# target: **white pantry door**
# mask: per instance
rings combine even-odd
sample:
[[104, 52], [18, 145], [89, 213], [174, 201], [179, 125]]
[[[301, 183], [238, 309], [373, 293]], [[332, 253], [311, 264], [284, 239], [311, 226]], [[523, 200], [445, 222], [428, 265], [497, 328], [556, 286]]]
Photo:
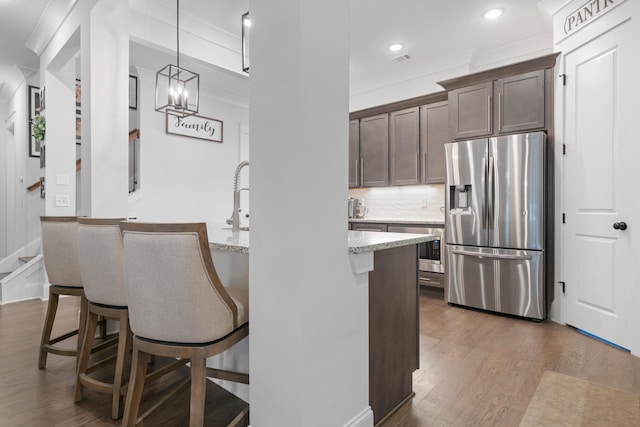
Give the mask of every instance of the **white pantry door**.
[[[637, 55], [632, 37], [632, 21], [628, 20], [564, 55], [566, 80], [565, 93], [565, 141], [563, 203], [567, 221], [564, 225], [566, 300], [566, 323], [586, 331], [625, 348], [631, 349], [634, 330], [632, 323], [633, 311], [638, 309], [639, 301], [632, 301], [633, 287], [639, 286], [640, 256], [640, 137], [640, 122], [639, 109], [633, 105], [638, 102], [638, 94], [632, 94], [633, 64]], [[627, 230], [614, 229], [614, 224], [627, 224]]]

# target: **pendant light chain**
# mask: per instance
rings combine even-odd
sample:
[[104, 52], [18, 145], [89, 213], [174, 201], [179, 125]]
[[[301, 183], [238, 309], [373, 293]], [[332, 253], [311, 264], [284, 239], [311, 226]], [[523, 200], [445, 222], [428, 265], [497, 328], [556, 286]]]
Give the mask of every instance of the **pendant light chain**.
[[176, 65], [169, 64], [156, 73], [156, 95], [155, 110], [167, 114], [182, 118], [198, 113], [199, 109], [199, 74], [182, 68], [180, 64], [180, 0], [176, 0]]
[[179, 0], [176, 0], [177, 4], [177, 17], [176, 21], [177, 27], [177, 33], [176, 37], [177, 41], [177, 67], [180, 68], [180, 60], [179, 55], [180, 57], [179, 42], [179, 16]]

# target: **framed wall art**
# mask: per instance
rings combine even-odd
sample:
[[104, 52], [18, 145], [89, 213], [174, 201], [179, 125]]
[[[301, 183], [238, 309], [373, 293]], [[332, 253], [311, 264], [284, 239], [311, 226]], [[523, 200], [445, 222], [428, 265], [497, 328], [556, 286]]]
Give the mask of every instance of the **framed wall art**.
[[165, 130], [167, 134], [172, 134], [222, 143], [223, 141], [223, 122], [215, 119], [197, 115], [191, 115], [183, 118], [165, 114], [166, 126]]
[[82, 91], [81, 86], [81, 81], [76, 78], [75, 91], [76, 118], [75, 137], [76, 135], [76, 144], [81, 144], [81, 96]]
[[28, 86], [29, 94], [29, 134], [30, 138], [29, 151], [29, 157], [40, 157], [41, 153], [41, 144], [32, 134], [33, 126], [32, 121], [35, 116], [40, 114], [42, 109], [41, 107], [40, 88], [33, 86]]
[[137, 110], [137, 94], [138, 80], [137, 76], [129, 75], [129, 108], [135, 110]]

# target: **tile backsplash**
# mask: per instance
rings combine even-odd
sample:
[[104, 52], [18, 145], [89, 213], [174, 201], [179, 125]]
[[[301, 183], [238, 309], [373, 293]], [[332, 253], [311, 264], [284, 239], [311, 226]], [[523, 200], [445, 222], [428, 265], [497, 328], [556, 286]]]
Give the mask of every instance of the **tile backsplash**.
[[354, 198], [363, 199], [365, 207], [369, 208], [365, 218], [375, 219], [430, 220], [442, 221], [444, 217], [444, 184], [430, 185], [369, 188], [357, 188], [349, 189], [349, 196]]

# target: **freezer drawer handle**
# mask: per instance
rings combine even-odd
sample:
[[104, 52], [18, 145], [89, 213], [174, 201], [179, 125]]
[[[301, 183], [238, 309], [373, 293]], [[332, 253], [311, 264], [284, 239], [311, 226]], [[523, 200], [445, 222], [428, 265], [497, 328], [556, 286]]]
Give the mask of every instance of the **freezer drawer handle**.
[[457, 255], [472, 256], [480, 258], [489, 258], [511, 260], [530, 260], [533, 258], [528, 255], [510, 255], [488, 254], [483, 254], [475, 252], [464, 251], [460, 250], [452, 250], [451, 252]]

